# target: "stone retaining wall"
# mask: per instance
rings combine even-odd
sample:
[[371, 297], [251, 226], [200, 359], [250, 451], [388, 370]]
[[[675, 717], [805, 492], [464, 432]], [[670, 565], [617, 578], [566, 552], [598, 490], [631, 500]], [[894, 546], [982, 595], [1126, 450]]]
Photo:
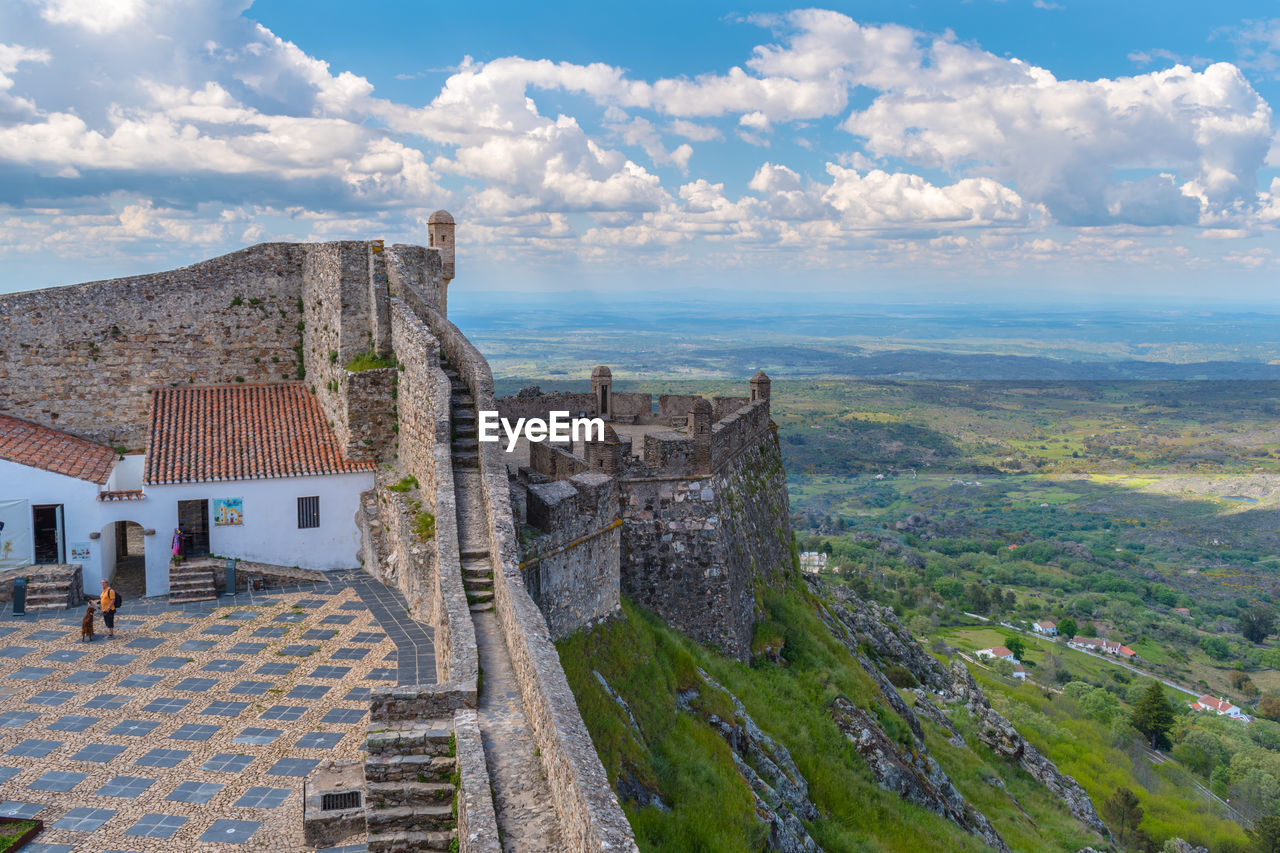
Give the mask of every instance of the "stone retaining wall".
[[0, 410], [104, 443], [139, 448], [145, 444], [150, 388], [157, 385], [279, 381], [296, 378], [303, 260], [311, 247], [297, 244], [261, 244], [177, 270], [68, 286], [0, 295]]
[[454, 713], [454, 727], [459, 788], [457, 807], [457, 835], [460, 853], [501, 853], [501, 849], [489, 776], [476, 713], [472, 710], [460, 710]]

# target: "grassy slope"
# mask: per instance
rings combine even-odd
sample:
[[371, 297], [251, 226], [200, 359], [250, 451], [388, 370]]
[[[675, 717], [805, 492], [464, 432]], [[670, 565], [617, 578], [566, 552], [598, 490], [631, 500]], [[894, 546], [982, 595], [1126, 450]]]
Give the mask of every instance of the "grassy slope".
[[[669, 629], [653, 615], [625, 601], [621, 618], [560, 643], [561, 660], [611, 782], [624, 768], [673, 807], [670, 811], [624, 803], [642, 850], [730, 851], [763, 849], [764, 833], [755, 818], [750, 793], [733, 767], [728, 746], [708, 725], [676, 708], [676, 691], [703, 686], [694, 667], [701, 666], [742, 701], [761, 729], [787, 747], [810, 786], [810, 796], [824, 816], [809, 827], [811, 836], [828, 851], [979, 851], [982, 843], [938, 816], [905, 803], [877, 786], [864, 763], [827, 714], [828, 702], [840, 694], [888, 719], [888, 729], [905, 727], [883, 704], [875, 685], [846, 650], [814, 615], [803, 591], [765, 596], [770, 619], [785, 635], [784, 667], [764, 663], [749, 667], [713, 654]], [[984, 812], [1015, 850], [1073, 851], [1090, 842], [1090, 836], [1032, 779], [979, 746], [978, 752], [949, 746], [942, 733], [925, 723], [929, 746], [961, 792]], [[637, 738], [623, 710], [607, 695], [591, 671], [597, 670], [630, 706], [641, 733]], [[698, 702], [704, 710], [727, 714], [727, 699], [704, 689]], [[1018, 799], [1025, 813], [1016, 808], [996, 780]]]
[[997, 709], [1008, 716], [1022, 734], [1055, 762], [1061, 771], [1075, 777], [1098, 806], [1119, 787], [1127, 787], [1138, 794], [1146, 813], [1141, 827], [1156, 840], [1177, 836], [1215, 851], [1246, 842], [1239, 826], [1223, 817], [1197, 790], [1192, 774], [1172, 761], [1153, 767], [1140, 751], [1112, 747], [1110, 727], [1087, 718], [1074, 702], [1064, 697], [1047, 698], [1042, 690], [1032, 685], [1014, 685], [977, 670], [975, 675]]

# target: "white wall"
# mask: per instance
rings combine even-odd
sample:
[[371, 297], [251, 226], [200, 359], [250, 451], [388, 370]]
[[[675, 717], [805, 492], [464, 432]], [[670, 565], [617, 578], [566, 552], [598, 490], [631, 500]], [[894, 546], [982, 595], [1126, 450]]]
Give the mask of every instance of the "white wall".
[[[308, 477], [147, 486], [141, 501], [99, 502], [97, 484], [0, 460], [0, 500], [25, 500], [32, 504], [63, 504], [66, 547], [82, 541], [90, 545], [90, 559], [82, 562], [85, 594], [97, 596], [103, 576], [110, 577], [115, 567], [114, 531], [109, 528], [116, 521], [132, 521], [157, 532], [145, 538], [147, 596], [168, 592], [168, 571], [172, 531], [177, 525], [177, 507], [179, 500], [209, 499], [211, 515], [214, 498], [243, 498], [244, 524], [240, 526], [210, 526], [210, 552], [270, 564], [316, 569], [353, 568], [359, 566], [360, 536], [355, 520], [361, 492], [373, 487], [373, 472]], [[320, 528], [297, 528], [297, 497], [320, 496]], [[122, 459], [121, 464], [142, 466], [142, 455]], [[133, 475], [130, 471], [112, 474], [113, 482]], [[89, 539], [92, 532], [101, 534], [99, 539]]]
[[121, 458], [116, 462], [106, 486], [107, 491], [142, 489], [145, 460], [145, 454], [130, 454]]
[[[147, 540], [148, 586], [151, 590], [152, 546], [162, 551], [166, 563], [173, 530], [177, 525], [178, 501], [204, 499], [210, 502], [208, 514], [212, 515], [214, 498], [241, 498], [244, 520], [241, 526], [210, 526], [210, 551], [219, 555], [278, 565], [317, 569], [353, 568], [359, 566], [360, 536], [355, 520], [361, 492], [373, 487], [373, 472], [350, 474], [189, 484], [146, 486], [147, 502], [158, 508], [153, 520], [157, 535]], [[300, 530], [297, 525], [297, 497], [319, 496], [320, 527]]]

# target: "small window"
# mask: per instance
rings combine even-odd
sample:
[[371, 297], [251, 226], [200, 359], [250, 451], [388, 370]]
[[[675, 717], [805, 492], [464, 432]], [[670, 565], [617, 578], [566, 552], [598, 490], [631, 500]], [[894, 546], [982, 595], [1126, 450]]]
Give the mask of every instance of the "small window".
[[319, 496], [311, 496], [297, 498], [298, 510], [298, 529], [320, 527], [319, 514]]
[[359, 791], [327, 794], [322, 795], [321, 811], [329, 811], [359, 808], [361, 804], [361, 795]]

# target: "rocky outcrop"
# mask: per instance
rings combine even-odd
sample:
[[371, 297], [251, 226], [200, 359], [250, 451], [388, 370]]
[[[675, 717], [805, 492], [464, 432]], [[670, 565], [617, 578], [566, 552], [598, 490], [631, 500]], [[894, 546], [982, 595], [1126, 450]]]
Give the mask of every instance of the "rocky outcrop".
[[1162, 853], [1209, 853], [1208, 849], [1200, 846], [1196, 846], [1185, 840], [1180, 838], [1173, 838], [1166, 841], [1162, 849]]
[[835, 589], [837, 605], [821, 614], [833, 632], [856, 654], [858, 645], [864, 644], [882, 662], [899, 664], [909, 670], [919, 682], [937, 693], [949, 690], [951, 680], [942, 664], [924, 649], [898, 620], [891, 608], [863, 600], [846, 589]]
[[[725, 719], [713, 713], [705, 715], [705, 719], [730, 746], [735, 766], [752, 791], [758, 818], [770, 828], [767, 849], [781, 853], [822, 853], [822, 849], [808, 834], [801, 820], [817, 820], [819, 812], [808, 796], [808, 785], [785, 747], [771, 738], [760, 729], [737, 698], [700, 668], [698, 672], [708, 687], [723, 692], [729, 699], [734, 709], [732, 719]], [[684, 710], [692, 710], [692, 694], [682, 691], [677, 700]]]
[[950, 690], [953, 701], [961, 703], [976, 721], [976, 734], [979, 740], [998, 754], [1016, 763], [1057, 796], [1072, 815], [1105, 838], [1111, 839], [1111, 834], [1097, 813], [1091, 800], [1075, 779], [1060, 772], [1054, 763], [1027, 741], [1006, 718], [994, 710], [962, 661], [954, 661], [951, 666], [952, 686]]
[[992, 848], [1001, 851], [1009, 851], [1008, 847], [986, 817], [963, 798], [937, 763], [918, 743], [914, 749], [905, 749], [889, 739], [875, 717], [842, 697], [838, 697], [832, 704], [832, 717], [866, 762], [880, 785], [888, 790], [895, 792], [905, 800], [946, 818], [972, 834], [979, 836]]
[[924, 690], [917, 688], [913, 691], [916, 697], [914, 708], [915, 714], [923, 717], [948, 732], [948, 741], [955, 747], [966, 747], [964, 739], [950, 719], [929, 697]]

